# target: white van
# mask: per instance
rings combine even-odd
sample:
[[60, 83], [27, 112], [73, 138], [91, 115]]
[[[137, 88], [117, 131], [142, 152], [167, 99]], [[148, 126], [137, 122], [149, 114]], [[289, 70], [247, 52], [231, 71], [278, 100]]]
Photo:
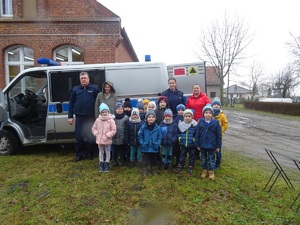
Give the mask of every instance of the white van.
[[[121, 101], [128, 97], [135, 101], [139, 98], [146, 98], [155, 99], [162, 92], [168, 88], [168, 79], [171, 74], [164, 63], [146, 62], [148, 63], [124, 63], [94, 64], [70, 66], [57, 66], [37, 67], [25, 70], [16, 76], [0, 93], [0, 129], [3, 130], [1, 134], [0, 151], [0, 155], [9, 155], [14, 154], [24, 146], [43, 144], [58, 144], [71, 143], [75, 142], [74, 133], [74, 126], [69, 125], [67, 120], [69, 103], [69, 95], [73, 87], [79, 84], [79, 73], [83, 71], [88, 72], [90, 76], [90, 82], [96, 84], [101, 88], [104, 81], [107, 80], [113, 82], [117, 95]], [[196, 63], [201, 69], [205, 68], [205, 63]], [[201, 74], [201, 81], [205, 75]], [[185, 86], [182, 81], [180, 85]]]

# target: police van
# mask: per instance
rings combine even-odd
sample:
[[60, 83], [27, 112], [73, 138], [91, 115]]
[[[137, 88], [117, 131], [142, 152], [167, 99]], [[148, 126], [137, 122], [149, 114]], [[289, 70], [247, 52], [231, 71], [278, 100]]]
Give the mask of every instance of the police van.
[[165, 90], [168, 88], [168, 78], [173, 76], [177, 79], [178, 89], [184, 92], [187, 96], [191, 94], [193, 83], [201, 84], [201, 90], [206, 91], [205, 70], [205, 62], [185, 64], [180, 64], [167, 66], [163, 63], [148, 62], [144, 63], [120, 63], [98, 64], [90, 64], [71, 66], [44, 66], [27, 69], [18, 74], [4, 89], [0, 91], [0, 155], [9, 155], [14, 154], [24, 146], [46, 144], [65, 144], [75, 142], [74, 127], [68, 124], [67, 116], [68, 118], [69, 99], [70, 93], [73, 87], [80, 84], [79, 79], [80, 72], [84, 71], [89, 73], [90, 77], [90, 83], [96, 84], [101, 88], [103, 83], [107, 80], [113, 82], [119, 101], [130, 98], [134, 107], [138, 98], [147, 98], [154, 100]]

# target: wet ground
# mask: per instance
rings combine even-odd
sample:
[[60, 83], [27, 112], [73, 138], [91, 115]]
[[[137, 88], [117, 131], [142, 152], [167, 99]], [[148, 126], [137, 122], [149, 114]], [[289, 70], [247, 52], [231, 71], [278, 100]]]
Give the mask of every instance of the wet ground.
[[[249, 156], [262, 159], [270, 160], [264, 149], [265, 148], [269, 149], [292, 158], [298, 159], [300, 162], [300, 120], [295, 120], [282, 118], [268, 114], [266, 115], [259, 113], [223, 110], [229, 122], [229, 129], [226, 131], [223, 142], [223, 148], [233, 151], [237, 151]], [[294, 164], [293, 161], [283, 159], [283, 164]]]

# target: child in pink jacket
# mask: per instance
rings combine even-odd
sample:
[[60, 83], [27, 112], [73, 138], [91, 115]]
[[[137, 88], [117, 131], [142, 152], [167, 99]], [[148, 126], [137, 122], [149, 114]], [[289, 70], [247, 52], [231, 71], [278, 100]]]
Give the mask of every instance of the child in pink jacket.
[[[109, 172], [110, 152], [110, 146], [112, 143], [112, 138], [116, 133], [116, 125], [114, 119], [114, 115], [110, 114], [109, 112], [110, 112], [108, 107], [105, 103], [101, 103], [99, 107], [100, 116], [97, 118], [92, 128], [92, 132], [93, 134], [96, 138], [96, 143], [98, 144], [99, 152], [99, 172]], [[104, 162], [104, 153], [106, 157], [105, 160], [105, 165]]]

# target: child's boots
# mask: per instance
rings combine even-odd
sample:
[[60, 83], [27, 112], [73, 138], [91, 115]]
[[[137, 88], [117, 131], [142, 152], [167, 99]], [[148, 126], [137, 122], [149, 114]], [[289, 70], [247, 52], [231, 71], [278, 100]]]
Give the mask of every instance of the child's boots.
[[99, 172], [104, 172], [104, 162], [100, 162], [99, 165]]
[[203, 179], [206, 178], [207, 174], [208, 176], [208, 171], [207, 170], [203, 170], [201, 174], [201, 178]]
[[210, 180], [214, 180], [215, 175], [214, 177], [214, 171], [213, 170], [209, 170], [209, 178]]
[[109, 162], [105, 162], [105, 168], [104, 172], [109, 172]]
[[153, 175], [157, 175], [156, 169], [157, 168], [153, 167], [151, 169]]

